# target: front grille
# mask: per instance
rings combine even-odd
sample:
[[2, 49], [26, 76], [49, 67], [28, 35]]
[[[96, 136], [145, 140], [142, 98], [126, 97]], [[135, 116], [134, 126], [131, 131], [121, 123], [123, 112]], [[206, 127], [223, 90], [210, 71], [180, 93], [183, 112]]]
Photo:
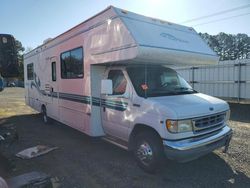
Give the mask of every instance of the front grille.
[[211, 130], [217, 129], [223, 126], [225, 120], [226, 114], [225, 112], [223, 113], [217, 114], [200, 118], [194, 119], [193, 118], [193, 123], [194, 131], [195, 133], [199, 133]]

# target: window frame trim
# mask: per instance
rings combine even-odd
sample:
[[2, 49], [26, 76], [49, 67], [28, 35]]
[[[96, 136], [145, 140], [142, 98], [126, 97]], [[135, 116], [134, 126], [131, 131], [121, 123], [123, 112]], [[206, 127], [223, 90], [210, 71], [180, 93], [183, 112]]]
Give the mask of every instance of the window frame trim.
[[[83, 46], [79, 46], [62, 52], [60, 54], [60, 71], [61, 79], [67, 79], [65, 80], [74, 79], [83, 79], [84, 77], [84, 48]], [[82, 63], [83, 73], [82, 77], [70, 78], [63, 78], [62, 73], [62, 54], [73, 51], [73, 50], [77, 50], [75, 49], [82, 49]], [[70, 55], [71, 57], [71, 52]]]
[[[27, 80], [34, 80], [34, 63], [32, 62], [33, 63], [28, 63], [26, 67], [27, 69]], [[31, 64], [32, 66], [32, 79], [29, 78], [29, 68], [28, 68]]]
[[[52, 82], [56, 82], [57, 80], [57, 76], [56, 65], [56, 61], [52, 61], [54, 62], [51, 62], [51, 78]], [[53, 73], [54, 73], [53, 68], [53, 63], [55, 66], [55, 78], [54, 80]]]

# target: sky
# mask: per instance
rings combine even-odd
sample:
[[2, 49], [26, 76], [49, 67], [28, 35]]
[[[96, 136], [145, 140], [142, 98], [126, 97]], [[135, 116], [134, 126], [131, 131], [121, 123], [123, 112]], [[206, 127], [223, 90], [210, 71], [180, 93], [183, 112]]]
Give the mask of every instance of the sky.
[[[44, 40], [48, 38], [53, 38], [96, 14], [111, 5], [133, 12], [147, 16], [157, 18], [171, 22], [193, 27], [198, 32], [206, 32], [213, 35], [223, 32], [232, 34], [243, 33], [250, 35], [250, 0], [0, 0], [0, 33], [5, 33], [12, 34], [16, 39], [20, 41], [26, 49], [34, 48], [43, 43]], [[245, 6], [247, 7], [223, 14], [191, 22], [183, 23], [188, 20], [209, 15], [226, 10], [236, 8], [237, 7]]]

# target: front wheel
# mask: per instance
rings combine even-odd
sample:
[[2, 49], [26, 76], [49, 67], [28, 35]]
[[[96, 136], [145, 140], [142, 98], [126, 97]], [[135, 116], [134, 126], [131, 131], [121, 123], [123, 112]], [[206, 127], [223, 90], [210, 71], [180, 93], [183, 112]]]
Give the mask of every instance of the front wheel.
[[163, 150], [163, 146], [160, 139], [157, 135], [152, 132], [146, 131], [148, 132], [143, 132], [138, 134], [136, 138], [136, 141], [134, 151], [134, 155], [138, 164], [141, 168], [147, 172], [152, 173], [153, 173], [160, 168], [160, 164], [163, 162], [164, 156]]

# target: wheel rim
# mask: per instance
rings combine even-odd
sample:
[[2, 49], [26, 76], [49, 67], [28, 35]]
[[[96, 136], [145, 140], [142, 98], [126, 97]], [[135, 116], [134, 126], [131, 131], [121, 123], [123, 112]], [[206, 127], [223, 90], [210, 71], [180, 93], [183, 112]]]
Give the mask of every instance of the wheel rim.
[[137, 157], [143, 164], [147, 166], [151, 164], [150, 163], [152, 162], [153, 157], [153, 153], [152, 149], [148, 143], [146, 142], [142, 142], [139, 146], [137, 150]]

